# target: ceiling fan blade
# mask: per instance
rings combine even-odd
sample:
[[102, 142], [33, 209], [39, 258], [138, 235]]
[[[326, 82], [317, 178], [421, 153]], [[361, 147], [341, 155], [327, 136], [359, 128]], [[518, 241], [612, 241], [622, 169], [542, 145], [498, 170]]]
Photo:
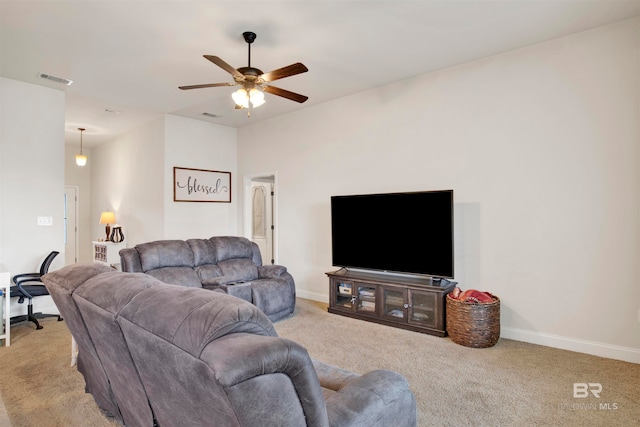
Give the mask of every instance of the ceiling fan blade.
[[307, 67], [301, 63], [296, 63], [291, 65], [265, 73], [260, 76], [265, 82], [269, 82], [277, 80], [283, 78], [303, 73], [308, 71]]
[[302, 95], [273, 86], [264, 86], [263, 88], [264, 92], [283, 97], [300, 103], [304, 103], [309, 97]]
[[232, 75], [236, 78], [244, 80], [244, 76], [238, 71], [233, 67], [220, 58], [216, 56], [208, 55], [203, 55], [206, 59], [217, 65]]
[[179, 89], [183, 90], [196, 89], [205, 88], [216, 87], [229, 86], [233, 86], [236, 84], [234, 83], [214, 83], [212, 84], [203, 84], [195, 85], [179, 86]]

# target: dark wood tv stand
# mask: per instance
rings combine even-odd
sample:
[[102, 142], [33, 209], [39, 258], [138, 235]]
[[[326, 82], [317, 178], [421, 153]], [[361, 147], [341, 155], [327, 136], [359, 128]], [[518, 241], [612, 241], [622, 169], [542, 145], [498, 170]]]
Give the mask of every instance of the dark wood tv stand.
[[328, 311], [332, 313], [391, 326], [443, 337], [446, 336], [445, 307], [445, 297], [458, 283], [444, 279], [438, 281], [427, 278], [390, 275], [372, 272], [353, 271], [342, 269], [337, 271], [326, 273], [330, 280], [330, 301]]

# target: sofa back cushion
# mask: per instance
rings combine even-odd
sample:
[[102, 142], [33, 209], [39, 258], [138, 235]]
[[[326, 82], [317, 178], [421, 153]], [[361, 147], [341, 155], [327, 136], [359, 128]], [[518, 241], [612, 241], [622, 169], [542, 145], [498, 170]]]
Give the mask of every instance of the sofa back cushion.
[[164, 267], [194, 267], [194, 257], [193, 252], [187, 242], [182, 240], [160, 240], [136, 245], [135, 249], [139, 252], [141, 266], [144, 272]]
[[252, 242], [246, 238], [234, 236], [218, 236], [208, 239], [212, 242], [216, 249], [217, 259], [218, 262], [235, 258], [247, 258], [252, 260], [253, 254]]
[[142, 271], [152, 276], [165, 283], [189, 287], [201, 287], [201, 281], [197, 273], [194, 269], [195, 261], [194, 254], [191, 248], [187, 242], [182, 240], [162, 240], [135, 245], [135, 248], [139, 255]]
[[197, 357], [209, 342], [226, 335], [241, 332], [267, 336], [278, 336], [273, 325], [266, 315], [252, 304], [226, 294], [202, 289], [193, 289], [160, 284], [139, 293], [121, 310], [119, 322], [126, 321], [139, 327]]
[[189, 287], [198, 287], [225, 284], [243, 281], [249, 282], [259, 278], [258, 267], [262, 266], [261, 256], [257, 245], [244, 237], [234, 236], [217, 236], [207, 239], [169, 240], [162, 240], [144, 243], [136, 245], [134, 249], [122, 249], [121, 254], [123, 271], [132, 272], [140, 271], [150, 275], [165, 283]]
[[188, 239], [186, 242], [191, 249], [194, 257], [194, 266], [198, 267], [198, 266], [217, 263], [217, 253], [215, 245], [211, 241], [207, 239]]
[[185, 242], [191, 247], [194, 257], [194, 263], [195, 269], [202, 284], [210, 283], [216, 278], [221, 277], [223, 274], [221, 269], [217, 265], [217, 253], [215, 245], [209, 239], [190, 239]]
[[254, 251], [254, 243], [247, 239], [242, 237], [230, 236], [218, 236], [208, 239], [215, 245], [218, 263], [217, 264], [224, 276], [233, 278], [238, 281], [250, 281], [258, 278], [258, 266], [261, 265], [261, 260], [256, 261]]

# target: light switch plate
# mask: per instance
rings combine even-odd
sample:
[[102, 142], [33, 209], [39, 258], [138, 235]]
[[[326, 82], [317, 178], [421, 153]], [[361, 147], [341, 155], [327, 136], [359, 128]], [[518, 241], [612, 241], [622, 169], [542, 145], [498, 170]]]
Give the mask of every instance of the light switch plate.
[[53, 223], [53, 218], [51, 217], [46, 216], [42, 216], [37, 218], [37, 225], [40, 226], [51, 226]]

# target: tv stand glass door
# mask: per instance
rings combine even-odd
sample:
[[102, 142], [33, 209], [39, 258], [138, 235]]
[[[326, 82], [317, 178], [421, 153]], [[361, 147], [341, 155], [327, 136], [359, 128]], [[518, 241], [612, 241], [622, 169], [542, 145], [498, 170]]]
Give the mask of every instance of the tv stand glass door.
[[367, 315], [376, 315], [376, 303], [378, 291], [378, 286], [359, 282], [351, 280], [336, 280], [332, 282], [332, 290], [333, 300], [337, 308], [351, 312]]

